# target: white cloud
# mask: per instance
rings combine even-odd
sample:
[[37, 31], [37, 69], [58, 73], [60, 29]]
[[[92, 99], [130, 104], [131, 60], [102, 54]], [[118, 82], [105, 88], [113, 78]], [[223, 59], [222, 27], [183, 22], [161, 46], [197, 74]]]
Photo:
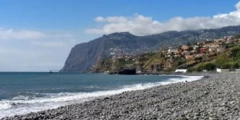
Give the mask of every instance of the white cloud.
[[14, 40], [12, 39], [19, 40], [31, 40], [51, 38], [70, 38], [75, 37], [71, 34], [67, 33], [57, 33], [45, 32], [30, 30], [22, 30], [6, 29], [0, 29], [0, 40]]
[[86, 29], [85, 32], [89, 34], [107, 34], [115, 32], [123, 32], [128, 31], [136, 35], [141, 35], [139, 36], [164, 32], [174, 30], [178, 31], [187, 30], [208, 29], [213, 28], [217, 28], [234, 25], [240, 25], [240, 2], [238, 2], [235, 6], [236, 10], [232, 12], [225, 14], [218, 14], [211, 17], [192, 17], [188, 18], [176, 17], [169, 20], [165, 22], [160, 22], [152, 18], [137, 14], [131, 17], [117, 16], [106, 17], [106, 18], [100, 16], [96, 18], [95, 19], [96, 22], [101, 22], [105, 24], [102, 27], [98, 28], [94, 28]]
[[63, 66], [65, 61], [71, 49], [76, 43], [76, 38], [75, 34], [68, 33], [63, 31], [59, 32], [55, 31], [47, 32], [27, 30], [0, 29], [0, 71], [39, 71], [60, 70]]
[[49, 41], [51, 40], [42, 40], [32, 41], [32, 44], [36, 46], [45, 47], [74, 47], [72, 46], [76, 44], [76, 40], [74, 39], [70, 39], [66, 40], [62, 39], [55, 40], [56, 39]]
[[27, 47], [23, 49], [19, 46], [15, 48], [11, 47], [8, 47], [0, 46], [0, 71], [44, 71], [55, 70], [59, 70], [62, 68], [67, 57], [71, 47], [39, 47], [31, 48]]
[[99, 16], [100, 17], [95, 18], [95, 21], [100, 22], [104, 21], [104, 18]]
[[67, 44], [62, 41], [54, 41], [46, 42], [34, 41], [33, 44], [38, 46], [49, 47], [63, 47], [67, 45]]
[[42, 38], [46, 36], [46, 34], [41, 32], [28, 30], [21, 30], [5, 29], [0, 29], [0, 40], [16, 39], [35, 39]]
[[240, 2], [238, 2], [235, 6], [237, 10], [240, 10]]

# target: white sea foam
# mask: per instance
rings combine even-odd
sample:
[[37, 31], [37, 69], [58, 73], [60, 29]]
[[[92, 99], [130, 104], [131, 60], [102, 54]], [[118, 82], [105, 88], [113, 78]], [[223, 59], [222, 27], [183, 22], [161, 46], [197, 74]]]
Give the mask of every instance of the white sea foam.
[[166, 81], [159, 82], [153, 83], [139, 84], [123, 86], [122, 88], [117, 90], [101, 91], [86, 93], [65, 93], [67, 92], [59, 93], [52, 93], [47, 95], [47, 97], [37, 98], [31, 98], [30, 100], [28, 96], [17, 96], [11, 100], [1, 100], [0, 103], [0, 118], [6, 117], [7, 116], [11, 116], [25, 114], [32, 112], [36, 112], [45, 110], [49, 109], [53, 109], [58, 107], [75, 103], [78, 103], [94, 99], [94, 98], [102, 96], [106, 96], [118, 94], [127, 91], [141, 90], [161, 85], [164, 85], [172, 83], [183, 82], [187, 81], [189, 82], [200, 79], [204, 76], [180, 76], [183, 78], [172, 78]]
[[[12, 107], [11, 106], [8, 102], [1, 101], [3, 102], [0, 102], [0, 110], [4, 110]], [[1, 116], [1, 115], [0, 114], [0, 116]]]

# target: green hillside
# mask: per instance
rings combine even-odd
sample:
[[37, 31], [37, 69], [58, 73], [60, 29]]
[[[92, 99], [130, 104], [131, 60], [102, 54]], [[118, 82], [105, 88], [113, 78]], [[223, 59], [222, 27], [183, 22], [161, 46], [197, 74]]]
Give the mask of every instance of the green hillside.
[[240, 35], [238, 35], [233, 37], [229, 36], [219, 39], [212, 41], [199, 42], [195, 44], [183, 45], [176, 48], [166, 48], [159, 52], [152, 52], [139, 55], [135, 56], [122, 56], [117, 58], [111, 57], [107, 59], [102, 60], [91, 70], [94, 72], [103, 72], [116, 73], [119, 71], [126, 69], [134, 69], [138, 72], [145, 73], [171, 72], [172, 72], [176, 69], [188, 69], [189, 72], [196, 71], [212, 71], [217, 68], [228, 69], [233, 70], [240, 67]]

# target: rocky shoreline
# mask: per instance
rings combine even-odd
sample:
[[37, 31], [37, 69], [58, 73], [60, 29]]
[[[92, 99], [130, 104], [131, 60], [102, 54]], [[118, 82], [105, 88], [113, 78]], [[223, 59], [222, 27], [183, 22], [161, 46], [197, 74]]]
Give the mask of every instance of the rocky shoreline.
[[120, 120], [145, 119], [174, 120], [181, 119], [179, 120], [196, 119], [208, 119], [212, 120], [223, 119], [228, 119], [235, 120], [240, 119], [240, 74], [236, 73], [223, 73], [219, 74], [202, 74], [200, 75], [208, 76], [201, 80], [191, 82], [183, 83], [178, 83], [161, 86], [143, 90], [127, 92], [112, 96], [100, 98], [90, 101], [84, 102], [84, 103], [65, 106], [56, 109], [22, 115], [18, 116], [3, 118], [2, 120], [22, 120], [32, 119], [36, 120], [47, 119], [66, 119], [93, 120], [114, 120], [118, 119]]

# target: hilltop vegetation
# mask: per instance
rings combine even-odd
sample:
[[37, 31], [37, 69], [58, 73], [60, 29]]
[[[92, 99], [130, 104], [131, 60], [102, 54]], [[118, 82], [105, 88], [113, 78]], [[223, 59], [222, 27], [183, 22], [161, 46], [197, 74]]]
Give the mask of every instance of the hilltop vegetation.
[[198, 43], [185, 45], [185, 44], [175, 48], [168, 47], [161, 50], [163, 51], [155, 52], [150, 52], [139, 55], [132, 56], [130, 55], [121, 56], [117, 57], [113, 56], [107, 59], [102, 60], [91, 70], [94, 72], [102, 72], [117, 73], [122, 70], [127, 69], [134, 69], [138, 72], [149, 73], [168, 72], [172, 72], [176, 69], [188, 69], [189, 72], [196, 71], [211, 71], [217, 68], [228, 69], [232, 70], [236, 69], [240, 67], [240, 35], [235, 36], [226, 36], [220, 39], [216, 39], [212, 41], [196, 42]]

